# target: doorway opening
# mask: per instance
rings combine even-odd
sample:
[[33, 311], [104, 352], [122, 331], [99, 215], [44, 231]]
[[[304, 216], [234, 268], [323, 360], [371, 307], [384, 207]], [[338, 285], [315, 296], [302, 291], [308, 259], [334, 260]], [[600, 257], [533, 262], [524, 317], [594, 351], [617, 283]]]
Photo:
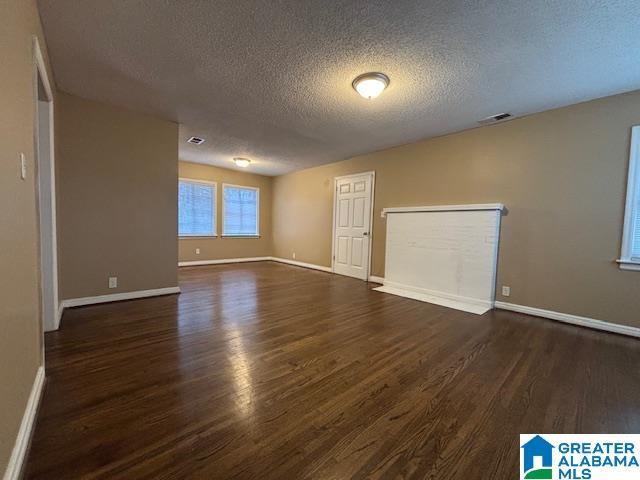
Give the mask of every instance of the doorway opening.
[[34, 95], [37, 100], [34, 115], [35, 167], [36, 201], [38, 220], [39, 243], [40, 292], [42, 326], [44, 331], [50, 331], [58, 329], [60, 318], [58, 297], [56, 221], [55, 174], [54, 141], [54, 101], [52, 85], [49, 79], [38, 40], [35, 36], [33, 40], [34, 60]]

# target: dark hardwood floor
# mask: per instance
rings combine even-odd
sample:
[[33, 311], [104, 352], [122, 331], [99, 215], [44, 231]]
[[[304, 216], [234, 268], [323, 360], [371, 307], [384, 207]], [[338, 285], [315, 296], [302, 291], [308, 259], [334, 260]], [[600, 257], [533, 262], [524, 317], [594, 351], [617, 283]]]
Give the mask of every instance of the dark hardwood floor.
[[401, 478], [458, 479], [514, 479], [518, 476], [519, 433], [640, 433], [640, 344], [638, 340], [497, 310], [478, 316], [373, 291], [371, 284], [344, 277], [268, 262], [180, 269], [182, 294], [66, 310], [60, 331], [46, 334], [47, 383], [24, 476], [49, 480], [87, 478], [132, 479], [198, 478], [207, 479], [299, 479]]

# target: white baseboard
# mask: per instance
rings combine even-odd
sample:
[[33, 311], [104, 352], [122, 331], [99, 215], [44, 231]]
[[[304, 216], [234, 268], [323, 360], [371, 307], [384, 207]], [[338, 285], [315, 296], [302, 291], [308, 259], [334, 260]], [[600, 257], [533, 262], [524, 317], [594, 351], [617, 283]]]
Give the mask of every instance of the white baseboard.
[[307, 263], [294, 260], [286, 259], [278, 257], [269, 257], [269, 260], [301, 267], [306, 268], [332, 273], [331, 267], [327, 267], [314, 264]]
[[258, 257], [236, 258], [212, 260], [192, 261], [186, 261], [177, 263], [179, 267], [190, 266], [214, 265], [221, 264], [237, 263], [248, 262], [271, 261], [307, 268], [332, 273], [332, 268], [319, 265], [308, 263], [277, 257], [266, 256], [268, 257]]
[[190, 266], [212, 265], [234, 263], [251, 262], [266, 261], [271, 260], [272, 257], [265, 256], [267, 257], [256, 257], [234, 258], [227, 259], [209, 260], [185, 261], [177, 263], [179, 267]]
[[55, 330], [58, 330], [61, 321], [64, 308], [62, 301], [58, 301], [58, 306], [56, 320]]
[[136, 299], [157, 296], [180, 293], [180, 287], [176, 286], [177, 287], [170, 287], [155, 289], [119, 293], [98, 296], [69, 299], [62, 300], [61, 304], [62, 308], [66, 308], [118, 301]]
[[493, 302], [489, 300], [484, 300], [456, 295], [444, 292], [435, 291], [388, 281], [386, 281], [382, 287], [378, 287], [373, 290], [434, 304], [463, 311], [474, 314], [481, 315], [493, 308]]
[[37, 371], [30, 395], [26, 406], [12, 453], [2, 480], [18, 480], [21, 474], [25, 458], [29, 445], [43, 389], [45, 377], [44, 367], [40, 366]]
[[616, 324], [600, 320], [552, 311], [509, 303], [496, 301], [494, 304], [496, 308], [541, 317], [566, 323], [590, 328], [620, 334], [636, 337], [640, 337], [640, 328]]
[[[493, 303], [494, 308], [541, 317], [566, 323], [604, 331], [636, 337], [640, 338], [640, 328], [617, 324], [591, 318], [568, 314], [515, 304], [506, 302], [496, 301]], [[370, 276], [368, 281], [383, 284], [384, 286], [385, 281], [384, 277]]]
[[45, 333], [51, 331], [55, 331], [59, 329], [59, 327], [61, 320], [64, 307], [61, 301], [59, 301], [57, 307], [56, 314], [54, 320], [54, 325], [52, 329], [45, 328]]
[[459, 295], [451, 293], [422, 288], [391, 281], [385, 279], [384, 286], [407, 291], [435, 297], [456, 302], [460, 302], [480, 307], [489, 309], [493, 308], [493, 300], [489, 299], [487, 300]]
[[371, 282], [382, 284], [384, 284], [384, 278], [382, 277], [375, 276], [371, 275], [370, 277], [369, 275], [368, 281]]

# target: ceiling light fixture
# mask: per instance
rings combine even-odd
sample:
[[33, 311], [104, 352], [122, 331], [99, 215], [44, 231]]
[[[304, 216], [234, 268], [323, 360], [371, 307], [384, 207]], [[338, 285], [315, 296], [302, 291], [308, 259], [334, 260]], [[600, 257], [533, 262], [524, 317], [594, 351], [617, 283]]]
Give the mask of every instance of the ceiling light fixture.
[[355, 90], [364, 98], [371, 99], [378, 97], [388, 86], [390, 82], [389, 78], [385, 74], [377, 72], [371, 72], [360, 75], [353, 80], [352, 85]]
[[243, 158], [234, 158], [233, 160], [237, 166], [243, 168], [247, 168], [251, 162], [249, 159]]

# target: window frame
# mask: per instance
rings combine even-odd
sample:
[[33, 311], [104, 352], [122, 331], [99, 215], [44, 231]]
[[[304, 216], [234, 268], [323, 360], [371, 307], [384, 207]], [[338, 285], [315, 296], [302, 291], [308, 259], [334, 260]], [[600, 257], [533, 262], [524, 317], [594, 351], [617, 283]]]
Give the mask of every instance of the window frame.
[[640, 257], [633, 257], [632, 252], [633, 236], [634, 232], [640, 225], [635, 225], [639, 212], [635, 211], [640, 207], [640, 125], [632, 126], [631, 133], [631, 139], [626, 197], [621, 253], [620, 259], [617, 261], [621, 269], [628, 270], [640, 271]]
[[[221, 208], [222, 216], [222, 238], [260, 238], [260, 188], [251, 186], [241, 185], [226, 183], [222, 183], [221, 195], [222, 209]], [[256, 191], [256, 233], [247, 235], [237, 234], [229, 234], [225, 233], [225, 196], [224, 192], [226, 187], [238, 188]]]
[[217, 220], [218, 200], [218, 193], [217, 182], [213, 181], [190, 178], [183, 177], [179, 177], [178, 188], [178, 218], [179, 216], [179, 188], [180, 182], [190, 183], [213, 186], [214, 192], [213, 199], [214, 197], [213, 220], [213, 235], [193, 234], [180, 234], [179, 228], [179, 220], [178, 223], [178, 239], [214, 238], [218, 237], [218, 224]]

